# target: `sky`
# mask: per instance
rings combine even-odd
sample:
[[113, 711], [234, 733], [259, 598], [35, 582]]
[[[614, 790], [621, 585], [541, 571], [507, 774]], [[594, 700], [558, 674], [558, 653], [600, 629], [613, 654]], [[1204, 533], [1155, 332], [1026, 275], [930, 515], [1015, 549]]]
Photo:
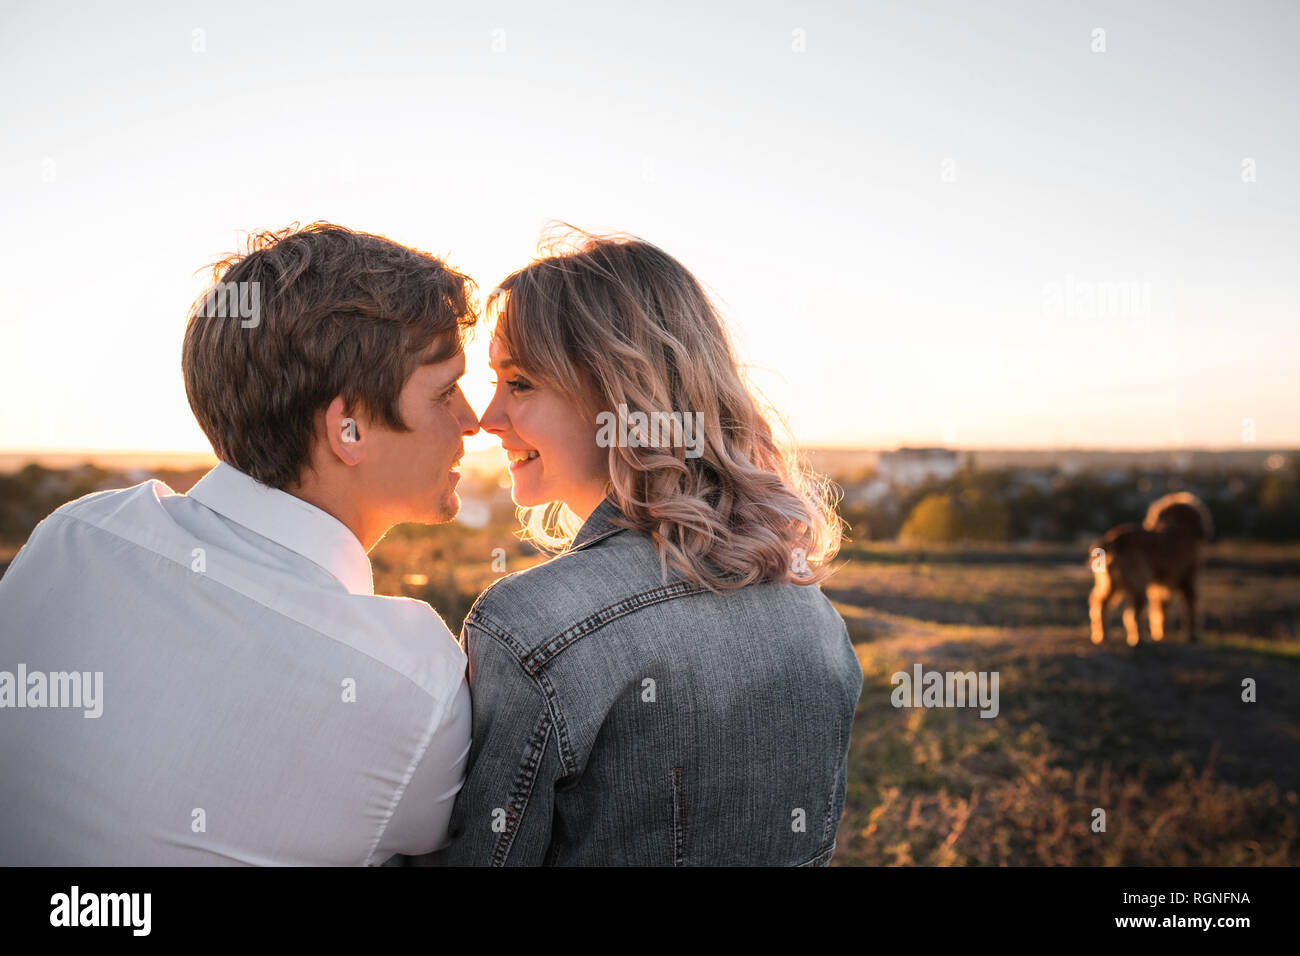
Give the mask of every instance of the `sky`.
[[[186, 402], [179, 362], [186, 310], [204, 285], [204, 266], [239, 245], [246, 231], [325, 219], [436, 253], [474, 277], [484, 293], [531, 258], [547, 221], [638, 234], [688, 266], [719, 300], [756, 385], [804, 446], [1052, 448], [1286, 447], [1300, 445], [1300, 106], [1300, 5], [1289, 2], [734, 3], [221, 3], [7, 3], [0, 10], [0, 130], [1, 450], [208, 450]], [[492, 395], [483, 334], [469, 350], [465, 394], [479, 412]], [[481, 432], [469, 448], [496, 446]]]

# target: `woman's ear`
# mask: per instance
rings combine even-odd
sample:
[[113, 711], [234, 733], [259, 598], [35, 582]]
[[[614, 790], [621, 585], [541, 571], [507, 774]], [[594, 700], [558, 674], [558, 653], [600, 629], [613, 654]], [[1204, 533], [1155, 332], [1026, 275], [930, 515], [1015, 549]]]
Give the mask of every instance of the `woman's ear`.
[[[349, 466], [355, 466], [364, 460], [366, 450], [362, 422], [345, 414], [346, 410], [342, 396], [336, 396], [327, 408], [324, 417], [326, 437], [332, 452], [340, 461]], [[368, 434], [369, 426], [367, 421], [364, 431]]]

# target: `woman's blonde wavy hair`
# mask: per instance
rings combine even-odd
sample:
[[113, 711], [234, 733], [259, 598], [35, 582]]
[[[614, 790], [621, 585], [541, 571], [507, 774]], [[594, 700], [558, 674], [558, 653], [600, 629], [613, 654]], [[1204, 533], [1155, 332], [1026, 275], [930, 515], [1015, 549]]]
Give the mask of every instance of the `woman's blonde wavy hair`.
[[[567, 395], [596, 426], [599, 414], [625, 405], [629, 412], [703, 412], [703, 444], [699, 457], [687, 457], [685, 447], [609, 447], [610, 493], [628, 521], [617, 524], [647, 533], [658, 551], [665, 582], [669, 565], [687, 580], [717, 592], [768, 580], [813, 586], [828, 577], [843, 534], [832, 484], [802, 462], [789, 440], [778, 442], [769, 419], [786, 425], [772, 410], [764, 413], [737, 362], [731, 341], [716, 308], [694, 276], [676, 260], [649, 242], [623, 234], [595, 235], [561, 223], [546, 231], [536, 261], [510, 275], [489, 295], [485, 311], [495, 320], [494, 337], [527, 375]], [[520, 509], [524, 538], [552, 553], [569, 546], [583, 522], [562, 502]]]

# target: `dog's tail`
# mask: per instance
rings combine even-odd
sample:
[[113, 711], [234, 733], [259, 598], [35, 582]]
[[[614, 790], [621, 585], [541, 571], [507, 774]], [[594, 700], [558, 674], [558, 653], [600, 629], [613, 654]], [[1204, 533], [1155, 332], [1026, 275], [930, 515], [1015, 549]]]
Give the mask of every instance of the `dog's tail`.
[[1116, 528], [1095, 540], [1090, 547], [1086, 563], [1094, 574], [1104, 574], [1108, 573], [1113, 557], [1113, 545]]
[[1165, 530], [1176, 527], [1189, 532], [1206, 541], [1210, 540], [1214, 535], [1213, 523], [1209, 510], [1199, 498], [1189, 492], [1182, 491], [1168, 494], [1159, 499], [1151, 505], [1143, 522], [1143, 527], [1148, 530]]
[[1104, 573], [1108, 570], [1110, 560], [1109, 553], [1101, 545], [1100, 540], [1094, 542], [1089, 552], [1086, 562], [1088, 566], [1095, 574]]

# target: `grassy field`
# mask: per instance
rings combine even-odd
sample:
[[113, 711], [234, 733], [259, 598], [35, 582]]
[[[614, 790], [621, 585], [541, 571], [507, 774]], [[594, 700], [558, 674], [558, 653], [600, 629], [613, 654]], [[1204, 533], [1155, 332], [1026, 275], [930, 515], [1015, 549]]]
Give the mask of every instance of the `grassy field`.
[[[1166, 640], [1128, 648], [1117, 617], [1104, 646], [1088, 640], [1086, 548], [995, 546], [917, 551], [881, 543], [853, 545], [825, 589], [847, 621], [866, 678], [851, 743], [847, 804], [834, 865], [1199, 865], [1300, 864], [1300, 547], [1225, 543], [1212, 547], [1203, 578], [1203, 639], [1189, 646], [1178, 603], [1171, 607]], [[509, 501], [495, 504], [491, 522], [479, 529], [455, 525], [396, 529], [371, 553], [377, 592], [426, 599], [456, 632], [477, 593], [503, 573], [527, 568], [542, 558], [516, 539]], [[925, 670], [998, 672], [1000, 713], [987, 720], [974, 708], [894, 708], [890, 675], [919, 663]], [[1257, 682], [1258, 703], [1241, 701], [1242, 679]], [[1106, 832], [1091, 829], [1097, 807], [1106, 812]], [[0, 574], [18, 546], [0, 547]]]
[[[1187, 644], [1179, 609], [1171, 611], [1171, 631], [1163, 642], [1127, 647], [1117, 618], [1104, 645], [1089, 642], [1086, 603], [1092, 579], [1080, 555], [1003, 548], [921, 554], [883, 545], [859, 552], [825, 587], [848, 623], [866, 677], [852, 739], [846, 809], [834, 865], [1293, 865], [1300, 861], [1300, 643], [1300, 549], [1222, 545], [1212, 552], [1203, 580], [1205, 633], [1200, 643]], [[1000, 714], [983, 719], [976, 708], [894, 708], [890, 675], [919, 663], [928, 671], [998, 671]], [[1242, 702], [1241, 681], [1248, 676], [1257, 683], [1258, 703]], [[1106, 832], [1092, 832], [1094, 808], [1106, 811]]]
[[[920, 552], [886, 544], [856, 545], [825, 589], [848, 623], [865, 676], [851, 747], [847, 804], [834, 865], [1173, 865], [1294, 864], [1300, 861], [1300, 554], [1300, 547], [1225, 543], [1212, 548], [1202, 582], [1203, 641], [1187, 644], [1181, 604], [1171, 606], [1166, 640], [1128, 648], [1116, 614], [1106, 644], [1094, 647], [1088, 639], [1086, 549], [1000, 546]], [[485, 557], [500, 546], [511, 572], [541, 560], [502, 530], [447, 529], [437, 535], [388, 538], [373, 554], [378, 591], [428, 599], [456, 629], [474, 596], [498, 576]], [[983, 719], [976, 709], [893, 708], [890, 675], [918, 664], [937, 671], [998, 671], [1000, 713]], [[1258, 703], [1241, 702], [1241, 680], [1256, 680]], [[1106, 811], [1106, 832], [1091, 830], [1095, 808]]]

